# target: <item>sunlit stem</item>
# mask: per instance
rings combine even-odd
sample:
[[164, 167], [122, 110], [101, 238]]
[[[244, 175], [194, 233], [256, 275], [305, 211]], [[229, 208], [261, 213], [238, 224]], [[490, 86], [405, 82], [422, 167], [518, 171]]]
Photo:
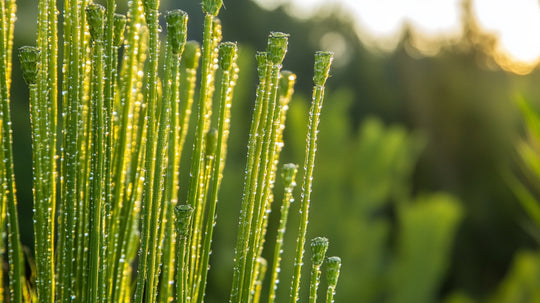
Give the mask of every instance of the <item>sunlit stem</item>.
[[273, 303], [275, 300], [278, 281], [279, 277], [282, 249], [284, 236], [286, 229], [290, 204], [294, 201], [293, 190], [296, 185], [295, 178], [297, 171], [297, 165], [290, 163], [283, 166], [282, 177], [285, 188], [281, 208], [281, 213], [278, 231], [274, 248], [274, 252], [271, 273], [269, 296], [268, 302]]
[[254, 216], [251, 224], [249, 242], [247, 245], [246, 261], [244, 281], [242, 285], [242, 301], [248, 301], [253, 291], [255, 276], [253, 275], [255, 263], [259, 255], [262, 242], [264, 238], [264, 224], [271, 199], [269, 199], [273, 186], [271, 183], [273, 165], [277, 150], [276, 145], [278, 130], [280, 122], [279, 116], [281, 111], [278, 99], [278, 88], [281, 65], [287, 50], [288, 34], [276, 32], [272, 32], [268, 38], [267, 55], [272, 67], [269, 69], [270, 77], [266, 82], [265, 101], [269, 104], [266, 113], [267, 117], [263, 127], [262, 133], [264, 134], [262, 142], [259, 144], [257, 154], [260, 155], [260, 167], [258, 170], [256, 183], [258, 187], [252, 195]]
[[301, 272], [309, 214], [309, 210], [313, 173], [317, 143], [318, 126], [320, 119], [320, 114], [324, 97], [324, 85], [326, 81], [333, 56], [332, 53], [324, 52], [318, 52], [315, 54], [314, 83], [315, 85], [313, 90], [312, 105], [310, 111], [306, 149], [306, 158], [304, 164], [304, 174], [301, 198], [302, 196], [300, 215], [301, 215], [295, 257], [290, 298], [291, 303], [297, 302], [299, 293]]
[[190, 291], [187, 284], [189, 267], [188, 265], [190, 252], [189, 239], [191, 220], [193, 209], [190, 205], [180, 205], [174, 208], [176, 220], [176, 238], [177, 236], [176, 245], [177, 243], [176, 254], [177, 266], [176, 283], [177, 287], [176, 292], [176, 302], [181, 303], [185, 303], [190, 301], [189, 297]]
[[41, 163], [45, 146], [43, 140], [43, 131], [41, 128], [42, 114], [39, 108], [37, 81], [39, 70], [39, 51], [36, 47], [25, 46], [18, 51], [24, 78], [29, 87], [30, 103], [30, 117], [32, 129], [33, 181], [34, 209], [34, 228], [36, 232], [35, 249], [37, 262], [36, 266], [37, 270], [36, 284], [38, 291], [38, 298], [44, 302], [54, 302], [54, 294], [47, 284], [47, 280], [54, 275], [54, 268], [48, 263], [47, 252], [45, 245], [45, 241], [39, 241], [44, 238], [38, 238], [39, 236], [46, 237], [47, 225], [46, 210], [42, 209], [45, 207], [43, 198], [44, 192], [41, 181], [43, 164]]
[[165, 84], [163, 98], [170, 98], [170, 117], [168, 159], [166, 171], [163, 200], [164, 205], [162, 208], [162, 227], [163, 249], [161, 277], [158, 302], [169, 302], [169, 298], [172, 298], [172, 291], [174, 280], [174, 256], [175, 244], [173, 222], [174, 222], [173, 209], [176, 206], [178, 197], [178, 184], [180, 160], [182, 148], [180, 145], [179, 98], [179, 83], [180, 79], [179, 70], [180, 59], [184, 50], [186, 42], [187, 22], [188, 18], [186, 13], [180, 10], [175, 10], [168, 13], [166, 18], [168, 30], [167, 41], [165, 65], [165, 76], [164, 80]]
[[222, 178], [222, 173], [225, 163], [225, 151], [229, 132], [230, 120], [230, 110], [232, 102], [232, 93], [235, 85], [234, 72], [235, 63], [237, 55], [237, 47], [235, 43], [229, 42], [223, 42], [219, 48], [219, 65], [222, 72], [220, 87], [220, 99], [216, 149], [215, 158], [212, 169], [211, 187], [212, 189], [209, 199], [209, 204], [204, 235], [204, 243], [202, 248], [201, 273], [201, 279], [197, 301], [202, 302], [204, 298], [207, 276], [209, 260], [211, 252], [211, 245], [213, 232], [216, 221], [216, 207], [218, 199], [218, 193]]
[[199, 272], [198, 264], [200, 255], [199, 252], [201, 247], [202, 217], [204, 213], [203, 209], [207, 186], [205, 182], [205, 176], [207, 171], [205, 163], [207, 145], [206, 138], [206, 134], [209, 129], [211, 117], [212, 99], [212, 95], [214, 83], [214, 75], [213, 58], [215, 38], [213, 30], [215, 17], [219, 11], [221, 4], [217, 7], [213, 6], [219, 1], [205, 0], [203, 3], [203, 12], [205, 13], [203, 37], [200, 91], [199, 96], [197, 125], [193, 152], [190, 171], [190, 177], [187, 202], [195, 208], [191, 241], [190, 273], [189, 280], [189, 284], [193, 287], [192, 298], [198, 294], [198, 283], [199, 277], [195, 275]]
[[250, 129], [248, 146], [246, 170], [239, 222], [239, 226], [235, 252], [233, 276], [230, 298], [229, 302], [237, 302], [240, 295], [240, 289], [244, 278], [245, 256], [245, 248], [249, 231], [250, 222], [253, 214], [253, 209], [249, 199], [251, 192], [255, 190], [254, 173], [255, 164], [258, 159], [256, 148], [260, 139], [258, 133], [263, 114], [265, 101], [263, 102], [265, 94], [266, 72], [269, 67], [266, 52], [257, 52], [259, 83], [256, 96], [253, 116]]
[[155, 178], [159, 174], [154, 174], [155, 170], [161, 170], [161, 167], [156, 164], [156, 141], [164, 139], [156, 136], [157, 114], [157, 99], [159, 48], [159, 33], [158, 14], [159, 0], [143, 0], [144, 14], [149, 32], [148, 51], [148, 66], [146, 79], [147, 87], [147, 91], [145, 96], [146, 112], [146, 150], [144, 186], [141, 215], [142, 224], [141, 237], [141, 248], [139, 252], [139, 264], [135, 300], [136, 303], [149, 302], [153, 302], [155, 293], [155, 270], [154, 265], [156, 257], [157, 235], [157, 216], [161, 201], [157, 198], [161, 193], [159, 186], [159, 177], [157, 181]]
[[257, 260], [255, 273], [254, 292], [252, 298], [250, 302], [255, 303], [259, 303], [262, 291], [263, 283], [267, 268], [267, 262], [264, 258], [260, 257]]
[[[80, 166], [78, 145], [80, 116], [79, 111], [83, 94], [83, 87], [80, 83], [82, 62], [81, 57], [82, 51], [79, 27], [83, 8], [78, 1], [66, 0], [64, 4], [64, 63], [63, 102], [65, 106], [63, 112], [64, 117], [63, 130], [64, 139], [62, 161], [62, 187], [60, 205], [61, 213], [58, 230], [59, 234], [58, 244], [60, 259], [58, 269], [58, 288], [57, 301], [62, 302], [71, 302], [75, 284], [73, 277], [76, 268], [73, 259], [75, 248], [75, 240], [74, 233], [77, 228], [75, 220], [78, 205], [77, 178]], [[82, 261], [77, 258], [78, 263]]]
[[89, 302], [101, 302], [103, 287], [99, 282], [104, 278], [102, 276], [101, 263], [105, 261], [101, 259], [101, 252], [104, 241], [102, 234], [103, 214], [103, 194], [104, 148], [105, 143], [104, 130], [104, 118], [103, 73], [103, 24], [105, 8], [96, 4], [90, 4], [86, 9], [88, 23], [93, 44], [92, 47], [92, 77], [91, 100], [91, 117], [92, 129], [91, 133], [90, 174], [90, 227], [89, 280], [87, 295]]

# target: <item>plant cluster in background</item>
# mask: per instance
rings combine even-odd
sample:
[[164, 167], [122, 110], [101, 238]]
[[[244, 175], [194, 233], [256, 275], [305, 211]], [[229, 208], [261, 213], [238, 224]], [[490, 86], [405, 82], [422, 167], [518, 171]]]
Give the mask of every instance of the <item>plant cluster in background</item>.
[[[16, 188], [13, 159], [10, 106], [12, 46], [16, 1], [1, 1], [0, 42], [1, 152], [0, 228], [6, 227], [7, 251], [9, 292], [0, 284], [0, 301], [25, 302], [202, 302], [205, 296], [218, 199], [227, 151], [233, 94], [238, 74], [236, 42], [221, 42], [221, 25], [217, 17], [222, 4], [220, 0], [203, 0], [204, 18], [203, 44], [187, 40], [187, 14], [177, 9], [166, 14], [166, 43], [161, 43], [159, 0], [130, 1], [127, 16], [115, 14], [116, 1], [107, 0], [106, 7], [84, 1], [66, 0], [64, 4], [62, 34], [58, 30], [57, 4], [51, 0], [41, 0], [39, 4], [37, 47], [25, 46], [18, 52], [25, 81], [29, 86], [32, 145], [35, 250], [35, 266], [26, 274], [18, 226]], [[274, 195], [287, 110], [293, 91], [295, 74], [281, 70], [289, 35], [273, 31], [269, 36], [267, 49], [257, 54], [259, 81], [250, 132], [230, 298], [230, 302], [259, 302], [263, 294], [263, 281], [268, 270], [270, 278], [268, 300], [273, 303], [279, 285], [282, 248], [297, 169], [295, 164], [286, 164], [281, 172], [285, 191], [282, 201], [280, 219], [272, 263], [262, 257]], [[298, 301], [310, 203], [319, 120], [332, 54], [318, 51], [315, 55], [314, 89], [308, 123], [297, 239], [289, 297], [291, 302]], [[328, 245], [326, 237], [312, 239], [312, 262], [309, 301], [316, 302], [321, 273]], [[332, 302], [341, 266], [339, 257], [329, 257], [326, 263], [326, 302]], [[180, 168], [193, 105], [196, 106], [196, 125], [190, 167]], [[189, 184], [180, 184], [181, 171], [189, 175]], [[200, 71], [199, 94], [195, 95], [198, 67]], [[180, 187], [187, 187], [187, 196], [179, 196]]]

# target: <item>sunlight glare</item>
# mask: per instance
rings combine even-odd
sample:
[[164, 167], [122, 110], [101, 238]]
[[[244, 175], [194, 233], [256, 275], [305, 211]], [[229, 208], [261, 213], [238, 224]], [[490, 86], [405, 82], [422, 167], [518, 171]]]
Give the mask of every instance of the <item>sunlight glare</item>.
[[[306, 18], [324, 6], [341, 5], [343, 11], [352, 13], [357, 21], [357, 30], [361, 39], [367, 44], [381, 49], [390, 51], [395, 47], [403, 30], [404, 26], [412, 26], [424, 41], [440, 41], [458, 37], [461, 29], [461, 6], [462, 0], [355, 0], [253, 0], [262, 6], [268, 8], [284, 5], [291, 14], [301, 18]], [[493, 53], [497, 61], [506, 69], [512, 69], [512, 64], [519, 68], [522, 74], [524, 65], [530, 68], [540, 60], [540, 8], [537, 0], [472, 0], [474, 13], [477, 17], [480, 27], [498, 38], [498, 42]]]

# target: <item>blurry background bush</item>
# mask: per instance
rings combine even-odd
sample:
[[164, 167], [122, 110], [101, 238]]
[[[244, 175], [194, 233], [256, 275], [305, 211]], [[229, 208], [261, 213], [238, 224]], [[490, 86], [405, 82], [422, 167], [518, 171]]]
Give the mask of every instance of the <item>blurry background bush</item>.
[[[340, 47], [328, 86], [328, 94], [322, 118], [310, 223], [307, 237], [325, 236], [331, 239], [328, 255], [340, 255], [343, 261], [342, 274], [337, 291], [336, 302], [524, 302], [540, 302], [540, 275], [539, 228], [521, 207], [512, 189], [526, 189], [534, 206], [539, 195], [537, 179], [527, 183], [524, 173], [515, 173], [520, 166], [528, 166], [518, 160], [517, 143], [523, 132], [523, 120], [515, 101], [518, 94], [524, 97], [533, 109], [540, 105], [540, 72], [537, 68], [525, 77], [502, 70], [489, 53], [495, 38], [479, 29], [468, 6], [463, 6], [462, 38], [442, 45], [436, 56], [425, 56], [416, 48], [414, 30], [405, 30], [396, 49], [390, 53], [373, 52], [360, 42], [350, 20], [330, 10], [318, 17], [300, 21], [288, 16], [282, 7], [268, 12], [249, 0], [225, 1], [225, 9], [220, 16], [225, 29], [224, 40], [239, 40], [241, 73], [233, 107], [229, 159], [225, 173], [214, 245], [215, 256], [209, 281], [208, 302], [227, 296], [229, 288], [241, 189], [249, 121], [237, 117], [250, 117], [256, 78], [254, 51], [265, 47], [265, 34], [271, 30], [291, 33], [289, 52], [283, 66], [299, 75], [295, 96], [291, 104], [283, 162], [302, 162], [308, 104], [312, 83], [311, 78], [312, 58], [304, 55], [337, 43]], [[23, 241], [26, 246], [31, 247], [31, 160], [26, 90], [17, 64], [14, 68], [13, 110], [15, 157], [19, 188]], [[37, 11], [34, 1], [19, 1], [15, 48], [32, 42]], [[200, 40], [202, 19], [198, 1], [163, 1], [162, 10], [181, 8], [189, 13], [192, 39]], [[287, 283], [291, 265], [284, 264], [281, 283]], [[294, 247], [294, 239], [286, 239], [285, 247]], [[534, 155], [538, 157], [539, 149], [536, 141]], [[285, 260], [292, 260], [292, 255], [284, 255]], [[278, 218], [270, 217], [275, 226]]]

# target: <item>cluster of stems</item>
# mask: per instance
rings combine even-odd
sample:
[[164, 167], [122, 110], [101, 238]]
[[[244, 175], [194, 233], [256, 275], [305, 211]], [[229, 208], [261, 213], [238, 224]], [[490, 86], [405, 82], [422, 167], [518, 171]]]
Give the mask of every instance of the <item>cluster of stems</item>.
[[[203, 0], [204, 28], [202, 44], [187, 40], [187, 14], [179, 9], [165, 14], [167, 36], [164, 42], [161, 38], [159, 0], [130, 1], [126, 15], [117, 14], [115, 0], [106, 1], [106, 7], [88, 1], [64, 0], [62, 32], [58, 30], [57, 3], [52, 0], [40, 0], [36, 46], [24, 46], [18, 52], [24, 79], [29, 87], [33, 177], [35, 277], [25, 274], [18, 224], [10, 113], [11, 55], [16, 5], [14, 0], [0, 1], [0, 89], [0, 231], [7, 231], [7, 252], [0, 240], [0, 259], [7, 255], [9, 266], [9, 293], [5, 291], [0, 274], [0, 302], [204, 302], [219, 194], [227, 152], [233, 94], [238, 75], [236, 42], [221, 42], [221, 24], [217, 16], [222, 5], [221, 0]], [[259, 80], [248, 147], [247, 164], [230, 302], [260, 302], [265, 272], [270, 272], [269, 302], [275, 302], [282, 251], [290, 204], [294, 201], [296, 165], [288, 164], [283, 167], [282, 177], [285, 190], [273, 261], [269, 264], [261, 256], [265, 241], [283, 138], [287, 110], [296, 77], [293, 73], [281, 70], [287, 47], [288, 34], [272, 32], [266, 50], [257, 54]], [[316, 53], [313, 103], [308, 134], [296, 265], [302, 262], [319, 117], [331, 57], [331, 53]], [[196, 115], [190, 167], [181, 167], [180, 163], [189, 129], [192, 107]], [[315, 294], [324, 253], [314, 264]], [[189, 184], [180, 184], [182, 172], [189, 174]], [[299, 285], [294, 284], [291, 299], [297, 301]], [[186, 186], [187, 197], [179, 197], [180, 188]], [[329, 284], [328, 293], [333, 296], [335, 284]], [[194, 100], [199, 72], [198, 99]]]

